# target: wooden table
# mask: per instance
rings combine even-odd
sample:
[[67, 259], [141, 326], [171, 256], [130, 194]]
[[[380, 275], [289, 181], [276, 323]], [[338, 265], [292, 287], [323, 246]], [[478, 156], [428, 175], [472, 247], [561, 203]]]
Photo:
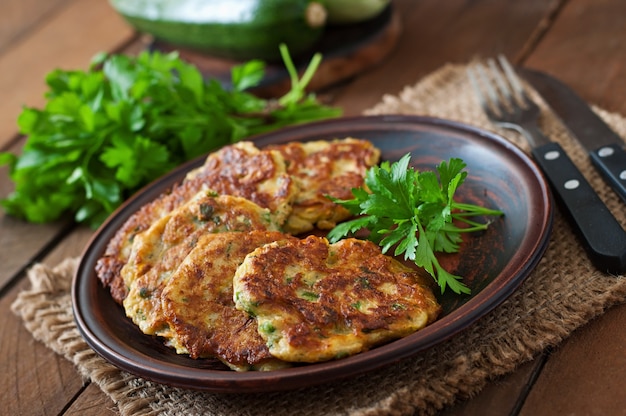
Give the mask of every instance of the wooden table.
[[[356, 115], [378, 102], [385, 93], [394, 94], [447, 62], [465, 62], [473, 57], [503, 53], [516, 63], [552, 73], [572, 86], [587, 100], [608, 110], [626, 114], [626, 2], [619, 0], [535, 0], [517, 1], [491, 0], [397, 0], [395, 6], [400, 13], [404, 30], [395, 50], [382, 64], [327, 92], [333, 104], [343, 107], [346, 115]], [[116, 413], [113, 403], [93, 384], [84, 384], [72, 364], [34, 340], [9, 308], [17, 293], [28, 285], [23, 271], [35, 262], [56, 263], [66, 257], [79, 255], [93, 231], [64, 220], [48, 225], [32, 225], [0, 214], [0, 326], [0, 393], [1, 413], [9, 415], [94, 415]], [[100, 51], [133, 52], [139, 48], [138, 38], [113, 11], [105, 0], [2, 0], [0, 19], [0, 149], [18, 151], [24, 140], [17, 133], [16, 120], [22, 105], [42, 106], [45, 74], [56, 67], [67, 69], [85, 68], [93, 55]], [[558, 348], [522, 366], [514, 373], [493, 382], [476, 397], [444, 411], [448, 415], [474, 414], [487, 415], [607, 415], [626, 414], [626, 330], [626, 306], [621, 304], [577, 331]], [[6, 196], [12, 187], [5, 166], [0, 171], [0, 196]]]

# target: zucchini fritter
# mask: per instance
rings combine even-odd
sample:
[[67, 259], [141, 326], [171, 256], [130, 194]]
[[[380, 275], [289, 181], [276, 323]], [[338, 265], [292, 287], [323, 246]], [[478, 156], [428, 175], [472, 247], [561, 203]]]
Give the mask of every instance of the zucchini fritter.
[[270, 210], [273, 221], [282, 225], [291, 211], [291, 204], [299, 190], [292, 177], [287, 171], [286, 162], [280, 152], [273, 150], [259, 150], [252, 142], [244, 141], [223, 148], [216, 152], [209, 155], [203, 165], [187, 174], [185, 181], [197, 183], [220, 194], [231, 195], [246, 198], [262, 207]]
[[435, 320], [440, 312], [440, 306], [427, 284], [429, 280], [418, 271], [409, 268], [391, 257], [382, 254], [379, 248], [372, 242], [354, 239], [344, 239], [330, 246], [325, 238], [311, 236], [304, 239], [283, 241], [268, 244], [257, 249], [248, 255], [235, 274], [233, 286], [236, 307], [256, 317], [259, 334], [266, 340], [270, 353], [279, 359], [292, 362], [317, 362], [353, 355], [385, 342], [411, 334]]
[[230, 232], [202, 235], [195, 246], [169, 280], [161, 296], [164, 314], [172, 329], [172, 339], [167, 342], [181, 354], [188, 353], [192, 358], [217, 357], [231, 368], [239, 371], [250, 370], [268, 370], [285, 367], [287, 363], [278, 360], [271, 355], [264, 341], [257, 332], [256, 322], [246, 313], [236, 309], [233, 299], [233, 277], [237, 268], [243, 261], [246, 255], [258, 247], [271, 242], [282, 240], [292, 240], [296, 238], [279, 232], [259, 231], [242, 233]]
[[145, 333], [170, 337], [171, 330], [164, 317], [161, 306], [161, 291], [203, 234], [226, 232], [248, 232], [254, 230], [263, 230], [278, 231], [280, 226], [273, 221], [268, 210], [244, 198], [227, 195], [216, 196], [206, 191], [201, 191], [192, 200], [156, 221], [149, 229], [135, 237], [128, 263], [120, 271], [127, 289], [127, 295], [122, 302], [127, 315]]
[[381, 152], [368, 141], [351, 138], [329, 141], [293, 142], [281, 145], [271, 146], [266, 148], [277, 150], [282, 153], [287, 164], [287, 172], [292, 175], [298, 184], [300, 189], [293, 203], [293, 209], [285, 225], [285, 231], [295, 235], [317, 228], [326, 230], [331, 229], [339, 222], [351, 216], [348, 210], [334, 203], [325, 196], [329, 195], [341, 199], [349, 199], [353, 197], [351, 190], [363, 185], [365, 174], [368, 168], [378, 163]]

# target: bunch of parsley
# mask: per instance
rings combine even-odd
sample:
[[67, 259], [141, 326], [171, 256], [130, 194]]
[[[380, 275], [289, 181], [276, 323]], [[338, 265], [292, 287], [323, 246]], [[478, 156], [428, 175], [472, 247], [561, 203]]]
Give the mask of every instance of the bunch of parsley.
[[275, 101], [258, 98], [246, 90], [259, 84], [265, 74], [264, 62], [253, 60], [232, 69], [232, 89], [224, 87], [215, 80], [206, 81], [196, 67], [184, 61], [175, 53], [144, 52], [135, 57], [103, 54], [96, 56], [87, 71], [54, 70], [47, 75], [46, 106], [42, 109], [25, 107], [17, 120], [20, 130], [27, 138], [20, 157], [8, 152], [0, 153], [0, 165], [8, 163], [10, 176], [15, 185], [15, 191], [0, 202], [9, 214], [34, 222], [49, 222], [71, 212], [76, 220], [96, 227], [124, 200], [144, 185], [186, 161], [227, 144], [233, 143], [253, 135], [292, 124], [338, 116], [341, 111], [320, 104], [314, 95], [305, 93], [305, 88], [320, 63], [321, 56], [315, 55], [300, 80], [285, 46], [280, 46], [283, 59], [292, 81], [291, 91]]
[[457, 294], [470, 293], [470, 289], [461, 281], [461, 277], [449, 273], [439, 264], [435, 252], [458, 253], [462, 240], [461, 233], [485, 230], [489, 224], [476, 222], [471, 217], [487, 215], [502, 215], [501, 211], [490, 209], [475, 205], [456, 202], [453, 197], [457, 189], [465, 180], [467, 173], [464, 169], [466, 165], [461, 159], [453, 158], [448, 162], [443, 161], [436, 167], [439, 178], [434, 171], [418, 171], [409, 166], [410, 155], [408, 154], [392, 164], [386, 161], [367, 170], [364, 187], [353, 189], [354, 198], [350, 200], [331, 199], [348, 209], [356, 218], [338, 225], [328, 233], [328, 237], [331, 242], [335, 242], [347, 235], [353, 234], [362, 229], [369, 230], [368, 238], [381, 246], [384, 253], [395, 247], [394, 255], [404, 254], [404, 258], [414, 261], [416, 265], [423, 268], [434, 277], [442, 292], [448, 287]]

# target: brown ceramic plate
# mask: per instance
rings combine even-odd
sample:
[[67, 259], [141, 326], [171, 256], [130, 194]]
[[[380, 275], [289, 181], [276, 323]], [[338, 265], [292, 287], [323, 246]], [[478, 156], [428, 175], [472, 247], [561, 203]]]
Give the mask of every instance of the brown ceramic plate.
[[419, 169], [433, 169], [439, 163], [452, 157], [462, 158], [467, 164], [468, 177], [458, 194], [459, 199], [503, 210], [506, 216], [494, 222], [485, 233], [471, 235], [463, 244], [461, 254], [441, 259], [451, 271], [464, 276], [472, 291], [472, 296], [461, 296], [450, 293], [439, 297], [445, 311], [440, 319], [424, 329], [404, 338], [354, 356], [330, 362], [299, 366], [289, 369], [270, 372], [231, 372], [215, 360], [193, 360], [164, 346], [161, 340], [143, 334], [125, 316], [123, 309], [112, 300], [95, 275], [94, 266], [109, 240], [129, 215], [182, 178], [187, 171], [202, 164], [204, 157], [186, 164], [148, 186], [122, 206], [97, 232], [84, 253], [73, 283], [72, 293], [75, 318], [80, 331], [89, 345], [104, 358], [120, 368], [141, 377], [174, 386], [214, 392], [258, 392], [294, 389], [331, 381], [370, 371], [416, 354], [457, 334], [493, 309], [514, 292], [535, 267], [546, 249], [552, 222], [552, 205], [548, 187], [536, 166], [521, 150], [495, 134], [455, 122], [432, 118], [405, 116], [376, 116], [345, 118], [288, 128], [255, 138], [258, 146], [301, 140], [344, 138], [350, 136], [368, 139], [381, 149], [383, 159], [395, 161], [408, 152], [412, 153], [412, 163]]

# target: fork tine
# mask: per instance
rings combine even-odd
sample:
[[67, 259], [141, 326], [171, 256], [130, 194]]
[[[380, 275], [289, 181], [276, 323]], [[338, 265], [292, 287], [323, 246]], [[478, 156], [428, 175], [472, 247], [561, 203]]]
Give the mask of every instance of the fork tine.
[[495, 59], [489, 59], [487, 62], [492, 75], [498, 87], [500, 94], [504, 97], [506, 101], [506, 105], [513, 107], [515, 106], [516, 97], [514, 92], [511, 89], [512, 84], [511, 84], [507, 74], [507, 79], [503, 76], [503, 72], [497, 65]]
[[472, 68], [467, 69], [468, 76], [470, 83], [481, 106], [489, 117], [495, 117], [496, 115], [493, 110], [494, 109], [501, 114], [504, 110], [497, 92], [488, 76], [486, 71], [482, 64], [478, 63]]
[[498, 58], [500, 65], [503, 69], [510, 84], [513, 88], [516, 94], [520, 97], [526, 96], [525, 95], [524, 89], [516, 73], [511, 65], [504, 55], [499, 55]]
[[499, 54], [498, 60], [505, 73], [510, 85], [512, 86], [514, 90], [516, 95], [524, 107], [536, 107], [536, 105], [530, 98], [526, 92], [526, 90], [522, 84], [519, 77], [514, 69], [505, 56]]

